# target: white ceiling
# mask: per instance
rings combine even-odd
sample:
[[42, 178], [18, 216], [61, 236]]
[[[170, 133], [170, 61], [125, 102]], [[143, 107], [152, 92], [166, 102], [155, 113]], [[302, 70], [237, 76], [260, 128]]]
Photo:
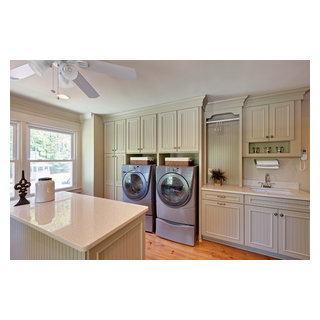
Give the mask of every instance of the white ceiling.
[[[135, 109], [201, 95], [222, 96], [252, 95], [310, 86], [310, 62], [305, 60], [271, 60], [267, 61], [259, 60], [254, 61], [246, 60], [239, 61], [223, 60], [213, 60], [209, 61], [199, 60], [186, 61], [180, 60], [171, 61], [166, 60], [108, 61], [109, 62], [134, 68], [137, 74], [136, 80], [131, 81], [113, 78], [106, 75], [92, 72], [82, 69], [81, 73], [101, 96], [93, 100], [89, 98], [77, 87], [63, 89], [63, 92], [72, 98], [66, 101], [56, 99], [51, 92], [51, 71], [49, 71], [41, 78], [35, 75], [19, 81], [11, 80], [11, 93], [26, 97], [81, 113], [93, 112], [99, 114], [106, 114], [129, 111]], [[17, 67], [27, 62], [22, 60], [15, 60], [10, 63], [10, 68]]]

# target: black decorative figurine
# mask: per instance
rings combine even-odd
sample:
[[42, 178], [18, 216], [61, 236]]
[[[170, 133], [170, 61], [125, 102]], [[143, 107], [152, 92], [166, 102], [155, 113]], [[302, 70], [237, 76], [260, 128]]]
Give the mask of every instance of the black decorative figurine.
[[24, 170], [22, 170], [22, 177], [21, 179], [14, 187], [15, 190], [19, 190], [19, 192], [20, 200], [13, 206], [18, 206], [28, 204], [30, 203], [25, 197], [27, 193], [27, 187], [28, 189], [31, 185], [31, 183], [26, 180], [24, 176]]

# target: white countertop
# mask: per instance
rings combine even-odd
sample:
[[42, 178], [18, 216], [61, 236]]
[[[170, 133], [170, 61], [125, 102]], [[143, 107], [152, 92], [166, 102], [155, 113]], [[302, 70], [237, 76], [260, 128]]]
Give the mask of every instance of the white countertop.
[[[272, 192], [272, 188], [271, 188], [267, 191], [271, 192], [269, 193], [258, 192], [251, 189], [251, 187], [244, 186], [244, 187], [235, 186], [229, 185], [222, 185], [222, 186], [210, 184], [206, 184], [201, 187], [201, 190], [215, 191], [222, 192], [238, 193], [251, 195], [268, 197], [277, 198], [281, 198], [299, 200], [310, 201], [310, 193], [305, 192], [300, 190], [290, 189], [284, 189], [290, 191], [294, 194], [284, 194], [270, 193]], [[274, 190], [277, 190], [275, 187]]]
[[35, 203], [35, 197], [28, 198], [31, 204], [14, 207], [18, 200], [10, 201], [10, 211], [11, 217], [73, 248], [80, 251], [87, 251], [125, 226], [140, 216], [145, 214], [148, 209], [146, 206], [136, 205], [118, 201], [67, 192], [56, 192], [54, 201], [42, 203]]

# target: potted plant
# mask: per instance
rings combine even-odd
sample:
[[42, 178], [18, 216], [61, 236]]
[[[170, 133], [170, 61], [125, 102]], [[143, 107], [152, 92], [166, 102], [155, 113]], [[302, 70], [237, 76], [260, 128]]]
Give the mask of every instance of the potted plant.
[[219, 169], [214, 169], [210, 170], [211, 175], [211, 179], [213, 179], [215, 185], [216, 184], [222, 185], [222, 182], [227, 180], [227, 179], [224, 174], [224, 172], [223, 172]]

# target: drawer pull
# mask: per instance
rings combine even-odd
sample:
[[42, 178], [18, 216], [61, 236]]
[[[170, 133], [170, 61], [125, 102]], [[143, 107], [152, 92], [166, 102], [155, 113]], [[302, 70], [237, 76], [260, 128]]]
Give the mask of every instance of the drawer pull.
[[226, 198], [226, 196], [222, 195], [217, 195], [218, 198]]
[[278, 216], [278, 213], [274, 213], [274, 216]]
[[225, 203], [221, 202], [217, 202], [218, 205], [225, 205]]
[[281, 213], [280, 216], [281, 217], [283, 217], [285, 215]]

